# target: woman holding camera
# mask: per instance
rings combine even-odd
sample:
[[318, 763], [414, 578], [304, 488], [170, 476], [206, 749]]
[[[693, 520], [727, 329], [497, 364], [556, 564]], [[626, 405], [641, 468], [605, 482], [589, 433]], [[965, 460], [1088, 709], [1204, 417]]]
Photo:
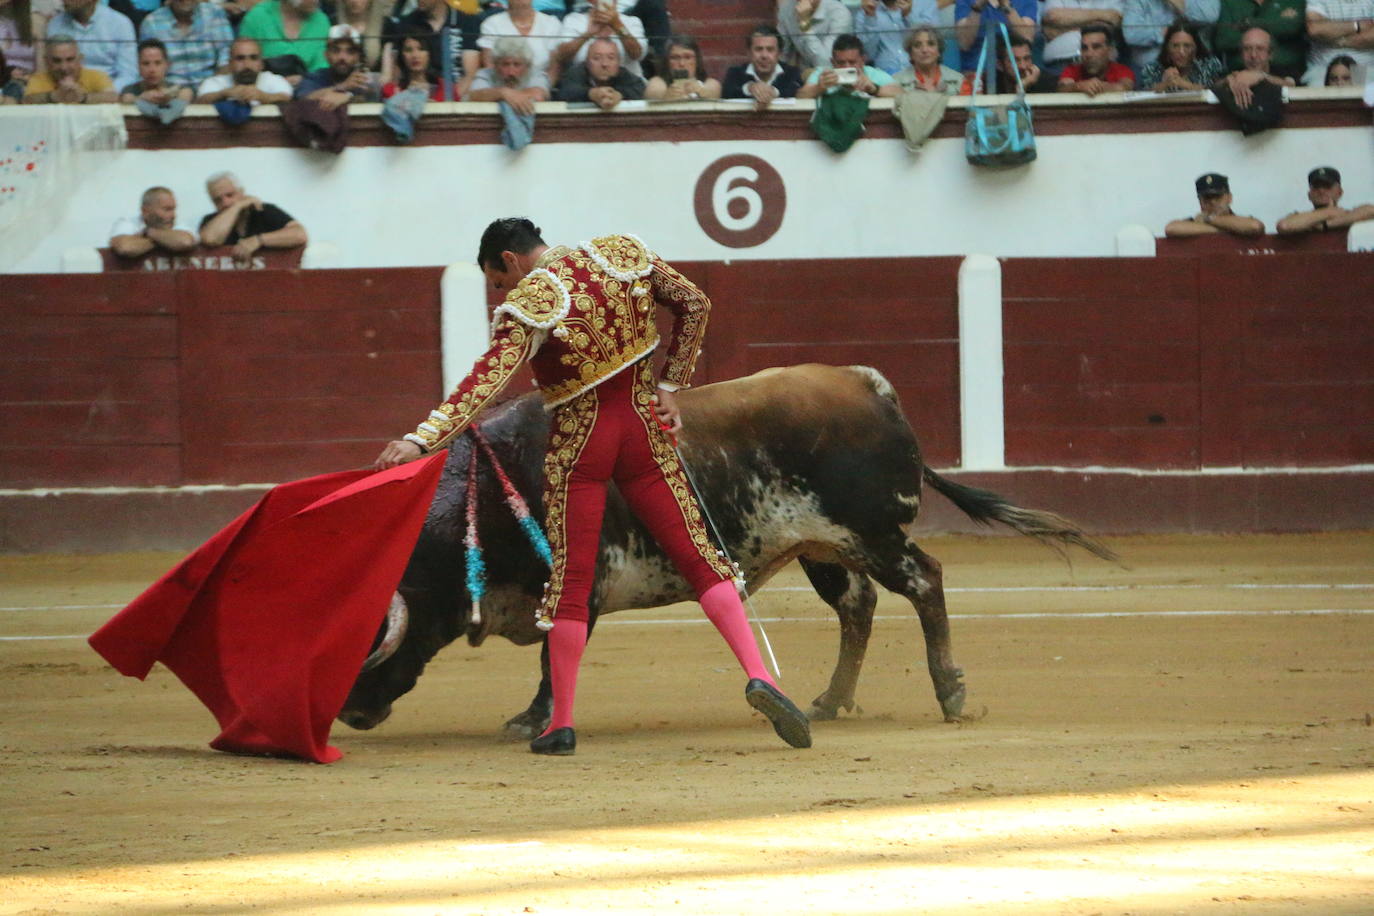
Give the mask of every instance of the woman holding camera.
[[721, 83], [708, 76], [698, 43], [693, 37], [686, 35], [674, 35], [669, 39], [659, 63], [659, 74], [666, 74], [667, 78], [657, 75], [648, 80], [644, 97], [651, 100], [680, 101], [704, 99], [719, 99], [721, 95]]

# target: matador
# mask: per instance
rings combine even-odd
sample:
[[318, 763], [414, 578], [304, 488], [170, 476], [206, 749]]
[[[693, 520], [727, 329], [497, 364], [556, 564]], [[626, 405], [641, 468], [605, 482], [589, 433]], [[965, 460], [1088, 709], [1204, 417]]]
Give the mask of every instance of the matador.
[[[544, 504], [553, 564], [536, 616], [539, 627], [548, 631], [553, 699], [551, 725], [529, 745], [536, 754], [571, 755], [576, 748], [573, 709], [578, 670], [587, 639], [588, 611], [608, 482], [612, 481], [696, 593], [706, 615], [726, 641], [747, 676], [746, 701], [770, 720], [778, 736], [794, 747], [810, 747], [809, 720], [778, 688], [765, 668], [737, 589], [737, 571], [712, 542], [671, 439], [683, 426], [674, 392], [689, 385], [702, 344], [711, 303], [703, 292], [631, 235], [611, 235], [573, 246], [549, 246], [529, 219], [510, 218], [494, 221], [483, 234], [477, 261], [491, 285], [506, 296], [493, 317], [491, 345], [447, 400], [410, 434], [387, 445], [375, 465], [388, 468], [441, 448], [465, 429], [528, 360], [552, 417], [544, 470]], [[660, 342], [655, 320], [656, 307], [666, 307], [675, 317], [661, 379], [655, 379], [652, 355]]]

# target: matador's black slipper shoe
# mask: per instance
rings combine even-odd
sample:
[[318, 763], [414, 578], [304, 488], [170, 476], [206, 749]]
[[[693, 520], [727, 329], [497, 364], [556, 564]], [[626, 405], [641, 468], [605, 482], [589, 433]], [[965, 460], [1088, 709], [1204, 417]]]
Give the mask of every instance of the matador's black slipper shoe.
[[756, 678], [747, 682], [745, 694], [747, 702], [770, 720], [778, 736], [792, 747], [801, 748], [811, 747], [812, 743], [808, 719], [786, 696], [764, 680]]
[[534, 739], [530, 743], [530, 752], [543, 755], [568, 756], [575, 754], [576, 744], [575, 730], [571, 727], [562, 727]]

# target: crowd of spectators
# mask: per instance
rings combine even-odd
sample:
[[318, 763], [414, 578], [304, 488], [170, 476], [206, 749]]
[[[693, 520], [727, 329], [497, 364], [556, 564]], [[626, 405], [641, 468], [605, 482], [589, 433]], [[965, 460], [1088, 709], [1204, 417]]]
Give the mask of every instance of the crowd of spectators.
[[[666, 0], [224, 0], [0, 0], [0, 101], [38, 103], [125, 102], [168, 124], [192, 101], [216, 104], [227, 123], [242, 123], [257, 104], [313, 102], [296, 116], [332, 144], [329, 114], [359, 100], [395, 101], [399, 117], [431, 100], [496, 100], [522, 116], [532, 116], [534, 103], [549, 98], [613, 108], [625, 100], [743, 99], [765, 107], [780, 98], [817, 97], [837, 91], [878, 96], [920, 91], [951, 95], [969, 92], [982, 47], [992, 38], [988, 63], [1000, 92], [1015, 88], [1017, 73], [1026, 91], [1099, 94], [1123, 91], [1192, 92], [1222, 88], [1243, 107], [1259, 85], [1358, 85], [1374, 72], [1374, 0], [777, 0], [777, 19], [740, 37], [745, 52], [717, 79], [693, 36], [672, 33]], [[940, 27], [941, 8], [953, 5], [953, 25]], [[1005, 26], [1011, 47], [996, 39]]]

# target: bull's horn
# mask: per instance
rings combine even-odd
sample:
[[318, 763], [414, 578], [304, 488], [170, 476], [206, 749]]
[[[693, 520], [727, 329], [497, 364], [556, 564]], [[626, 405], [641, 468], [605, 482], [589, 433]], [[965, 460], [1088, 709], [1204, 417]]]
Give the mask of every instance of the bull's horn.
[[393, 655], [405, 637], [408, 626], [408, 609], [402, 596], [397, 592], [393, 596], [387, 612], [385, 623], [386, 628], [380, 643], [366, 659], [361, 667], [363, 671], [371, 670], [384, 662]]

